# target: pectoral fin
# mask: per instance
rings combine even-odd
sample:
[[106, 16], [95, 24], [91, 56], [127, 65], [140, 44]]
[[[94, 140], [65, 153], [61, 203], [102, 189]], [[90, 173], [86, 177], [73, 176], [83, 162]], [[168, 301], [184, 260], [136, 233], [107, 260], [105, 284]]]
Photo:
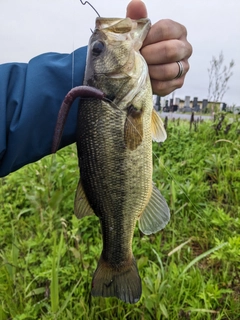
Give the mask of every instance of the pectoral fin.
[[124, 128], [124, 139], [126, 147], [131, 150], [135, 150], [141, 143], [143, 138], [143, 124], [142, 111], [135, 108], [133, 107], [135, 106], [131, 106], [128, 108], [128, 112]]
[[77, 218], [80, 219], [86, 216], [93, 215], [94, 213], [94, 212], [90, 206], [90, 205], [87, 198], [80, 179], [79, 182], [76, 193], [75, 198], [74, 207], [74, 211]]
[[141, 215], [139, 219], [139, 227], [142, 232], [147, 235], [154, 233], [161, 230], [162, 229], [166, 226], [169, 221], [170, 217], [170, 212], [167, 204], [166, 201], [157, 188], [153, 185], [151, 198], [150, 199], [145, 209]]
[[152, 123], [151, 127], [152, 133], [152, 140], [158, 142], [162, 142], [166, 140], [167, 136], [167, 134], [164, 127], [164, 124], [158, 113], [157, 113], [155, 109], [153, 109], [152, 112]]

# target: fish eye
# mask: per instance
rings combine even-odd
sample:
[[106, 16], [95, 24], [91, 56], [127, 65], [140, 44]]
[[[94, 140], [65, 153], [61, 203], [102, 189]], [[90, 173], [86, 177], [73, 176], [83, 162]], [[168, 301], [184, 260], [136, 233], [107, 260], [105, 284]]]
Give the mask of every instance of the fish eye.
[[104, 48], [104, 43], [101, 41], [98, 40], [96, 41], [92, 44], [92, 52], [94, 56], [97, 56], [101, 54]]

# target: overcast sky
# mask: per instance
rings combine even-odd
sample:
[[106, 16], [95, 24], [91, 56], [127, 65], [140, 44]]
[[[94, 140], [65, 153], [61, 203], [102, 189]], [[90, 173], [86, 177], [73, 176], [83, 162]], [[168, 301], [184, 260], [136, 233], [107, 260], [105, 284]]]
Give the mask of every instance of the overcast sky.
[[[191, 68], [186, 78], [184, 87], [175, 91], [175, 97], [183, 98], [187, 95], [201, 99], [207, 98], [208, 88], [208, 69], [212, 56], [218, 56], [222, 50], [227, 66], [232, 59], [236, 62], [233, 70], [234, 74], [229, 82], [229, 89], [222, 99], [230, 105], [235, 104], [240, 105], [240, 0], [170, 0], [166, 1], [154, 0], [145, 0], [149, 17], [153, 23], [164, 18], [169, 18], [184, 24], [188, 31], [188, 39], [193, 47], [193, 54], [190, 60]], [[11, 62], [27, 62], [33, 57], [42, 53], [51, 51], [58, 52], [71, 53], [74, 49], [87, 44], [91, 33], [90, 28], [94, 29], [96, 13], [88, 6], [84, 6], [77, 0], [0, 0], [0, 63]], [[124, 17], [128, 0], [90, 0], [102, 16], [109, 17]]]

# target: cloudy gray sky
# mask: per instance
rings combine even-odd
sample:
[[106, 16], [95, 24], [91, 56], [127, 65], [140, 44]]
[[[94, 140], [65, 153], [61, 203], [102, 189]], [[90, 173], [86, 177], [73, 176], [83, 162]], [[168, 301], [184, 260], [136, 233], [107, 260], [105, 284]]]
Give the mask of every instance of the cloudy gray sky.
[[[193, 47], [194, 51], [190, 60], [191, 68], [187, 76], [183, 88], [176, 90], [175, 97], [183, 98], [187, 95], [201, 99], [207, 98], [208, 88], [208, 69], [212, 56], [217, 56], [223, 50], [226, 65], [233, 59], [235, 61], [234, 74], [229, 82], [229, 89], [225, 95], [223, 100], [230, 105], [235, 104], [240, 105], [240, 0], [170, 0], [166, 1], [154, 0], [145, 0], [149, 17], [153, 23], [163, 18], [169, 18], [184, 24], [188, 30], [188, 39]], [[90, 7], [84, 6], [77, 0], [0, 0], [0, 63], [16, 61], [21, 62], [28, 62], [33, 56], [49, 51], [69, 53], [78, 47], [86, 45], [91, 33], [89, 28], [94, 28], [96, 14]], [[102, 16], [111, 17], [124, 17], [128, 0], [90, 0]]]

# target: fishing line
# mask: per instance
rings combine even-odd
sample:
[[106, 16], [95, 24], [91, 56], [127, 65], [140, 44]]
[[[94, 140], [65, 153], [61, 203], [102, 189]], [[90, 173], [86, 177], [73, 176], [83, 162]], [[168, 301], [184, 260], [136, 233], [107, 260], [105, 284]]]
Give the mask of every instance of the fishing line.
[[72, 89], [74, 86], [74, 70], [75, 58], [74, 45], [73, 45], [72, 60]]
[[[72, 29], [73, 27], [72, 33], [73, 37], [72, 46], [72, 55], [71, 53], [72, 59], [72, 66], [71, 64], [72, 70], [72, 84], [71, 88], [75, 87], [74, 86], [74, 82], [75, 72], [74, 68], [75, 64], [75, 39], [76, 33], [75, 33], [77, 28], [76, 27], [76, 19], [73, 19], [73, 24]], [[73, 10], [72, 14], [73, 18], [75, 16], [74, 13], [75, 13]], [[74, 8], [73, 9], [74, 11]]]
[[[75, 62], [74, 45], [73, 46], [72, 61], [72, 89], [74, 85], [74, 66]], [[81, 4], [84, 5], [88, 4], [95, 12], [100, 18], [100, 14], [98, 12], [90, 2], [88, 1], [83, 2], [83, 0], [80, 0]], [[92, 33], [94, 32], [92, 31], [94, 30], [90, 29]]]
[[84, 5], [88, 4], [96, 13], [100, 18], [100, 14], [98, 12], [90, 2], [88, 1], [82, 2], [84, 1], [80, 0], [81, 4]]

